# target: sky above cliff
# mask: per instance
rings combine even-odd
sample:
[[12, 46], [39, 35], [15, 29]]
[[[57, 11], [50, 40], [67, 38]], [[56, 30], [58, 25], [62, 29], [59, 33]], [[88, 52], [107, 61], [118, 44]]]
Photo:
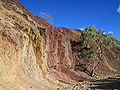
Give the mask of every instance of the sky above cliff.
[[113, 32], [114, 36], [116, 36], [119, 41], [120, 39], [120, 0], [18, 0], [21, 4], [25, 6], [28, 10], [37, 16], [39, 16], [39, 12], [51, 14], [54, 18], [53, 19], [53, 26], [66, 27], [77, 29], [82, 29], [86, 27], [87, 26], [91, 25], [95, 25], [97, 28], [98, 29], [103, 28], [106, 33], [109, 32]]

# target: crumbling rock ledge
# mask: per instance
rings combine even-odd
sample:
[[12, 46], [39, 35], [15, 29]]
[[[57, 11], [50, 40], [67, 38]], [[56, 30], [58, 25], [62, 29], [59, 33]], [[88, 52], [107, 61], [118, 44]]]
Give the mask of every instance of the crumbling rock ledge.
[[[68, 89], [68, 87], [76, 83], [81, 81], [96, 80], [97, 78], [89, 76], [89, 75], [84, 72], [80, 71], [75, 71], [74, 69], [76, 61], [77, 58], [75, 56], [73, 51], [72, 50], [71, 42], [80, 42], [81, 40], [80, 35], [81, 37], [81, 31], [79, 30], [66, 28], [58, 27], [54, 27], [39, 18], [31, 13], [23, 6], [15, 0], [0, 0], [0, 90], [57, 90], [61, 89], [60, 90]], [[96, 70], [96, 73], [102, 76], [109, 76], [113, 74], [118, 73], [120, 72], [119, 64], [120, 59], [116, 62], [119, 63], [115, 66], [113, 66], [117, 63], [113, 62], [108, 62], [107, 60], [103, 60], [100, 64]], [[78, 50], [81, 47], [77, 47]], [[117, 43], [118, 47], [120, 46]]]

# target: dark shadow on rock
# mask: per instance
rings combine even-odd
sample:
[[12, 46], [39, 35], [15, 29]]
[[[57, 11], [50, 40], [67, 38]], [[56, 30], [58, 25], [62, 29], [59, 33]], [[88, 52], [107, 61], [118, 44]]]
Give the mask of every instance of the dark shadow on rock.
[[93, 90], [99, 89], [106, 90], [114, 90], [115, 89], [120, 90], [120, 75], [113, 78], [110, 78], [101, 80], [91, 81], [92, 84], [93, 82], [93, 86], [88, 88], [91, 88]]

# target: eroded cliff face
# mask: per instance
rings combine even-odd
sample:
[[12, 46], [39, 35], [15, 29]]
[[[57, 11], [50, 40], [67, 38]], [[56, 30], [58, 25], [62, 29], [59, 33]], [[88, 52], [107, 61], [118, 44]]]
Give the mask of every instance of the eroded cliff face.
[[[54, 90], [58, 89], [58, 88], [62, 90], [64, 89], [68, 89], [68, 87], [80, 81], [94, 80], [98, 79], [96, 78], [91, 76], [85, 72], [81, 71], [76, 71], [75, 68], [77, 60], [76, 53], [73, 49], [74, 48], [75, 48], [79, 50], [82, 48], [77, 44], [73, 45], [73, 43], [82, 41], [81, 40], [81, 31], [73, 29], [64, 28], [58, 27], [54, 27], [45, 22], [29, 12], [29, 11], [15, 0], [0, 0], [0, 90]], [[120, 69], [118, 64], [120, 60], [117, 61], [118, 66], [113, 66], [117, 63], [113, 61], [112, 61], [108, 63], [107, 60], [103, 60], [100, 64], [96, 70], [96, 73], [100, 75], [111, 75], [117, 72], [119, 72]], [[89, 69], [92, 64], [93, 66], [92, 62], [88, 69], [86, 70], [90, 71]], [[114, 51], [119, 53], [119, 50]], [[118, 47], [120, 46], [117, 43]], [[119, 55], [116, 57], [119, 58]]]
[[0, 66], [1, 64], [0, 73], [0, 89], [3, 90], [19, 90], [17, 89], [24, 90], [31, 90], [29, 89], [36, 90], [42, 90], [50, 88], [48, 87], [53, 88], [49, 86], [50, 83], [45, 78], [42, 70], [45, 59], [45, 43], [44, 28], [40, 28], [42, 27], [37, 23], [36, 23], [28, 16], [24, 14], [22, 10], [17, 7], [15, 1], [9, 0], [3, 0], [1, 1], [0, 2]]

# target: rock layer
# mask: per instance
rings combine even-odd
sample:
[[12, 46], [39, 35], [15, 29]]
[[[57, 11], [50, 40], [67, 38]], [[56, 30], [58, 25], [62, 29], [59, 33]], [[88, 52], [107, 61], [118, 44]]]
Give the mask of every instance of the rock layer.
[[[73, 84], [78, 83], [76, 82], [91, 80], [96, 80], [97, 78], [89, 76], [89, 75], [84, 72], [80, 71], [75, 71], [74, 69], [76, 62], [77, 59], [72, 49], [72, 47], [71, 43], [74, 42], [80, 42], [81, 40], [80, 35], [81, 37], [81, 32], [82, 31], [73, 29], [58, 27], [54, 27], [47, 23], [42, 20], [28, 11], [28, 10], [15, 0], [0, 0], [0, 90], [55, 90], [59, 88], [60, 90], [66, 89]], [[120, 72], [119, 63], [120, 63], [120, 57], [118, 61], [114, 62], [115, 61], [110, 61], [108, 62], [109, 57], [107, 57], [107, 59], [102, 61], [96, 70], [96, 73], [100, 75], [107, 76]], [[81, 49], [78, 45], [77, 49]], [[118, 64], [118, 65], [114, 66], [117, 62]], [[120, 46], [117, 43], [118, 47]], [[114, 51], [117, 52], [119, 51]]]

